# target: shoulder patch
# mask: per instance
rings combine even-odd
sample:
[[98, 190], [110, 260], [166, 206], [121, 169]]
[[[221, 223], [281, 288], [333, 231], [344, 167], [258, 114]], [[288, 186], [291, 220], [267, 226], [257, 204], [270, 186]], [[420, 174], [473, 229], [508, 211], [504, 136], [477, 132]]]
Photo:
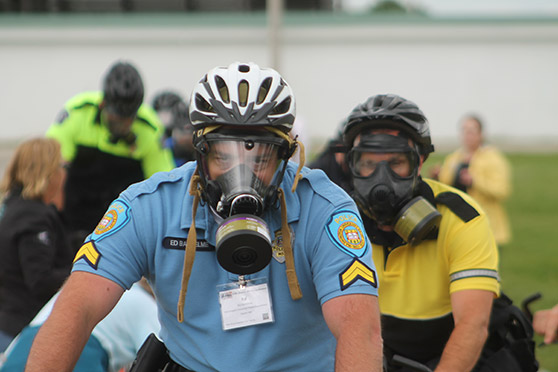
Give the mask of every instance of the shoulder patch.
[[377, 282], [376, 275], [375, 271], [370, 268], [366, 265], [357, 259], [354, 259], [352, 263], [339, 275], [340, 285], [342, 291], [346, 289], [359, 280], [361, 280], [369, 284], [375, 288], [377, 288]]
[[69, 114], [67, 110], [66, 109], [62, 109], [58, 114], [55, 119], [55, 121], [57, 124], [61, 124], [67, 117], [68, 119]]
[[341, 210], [332, 215], [326, 225], [326, 229], [329, 237], [334, 244], [344, 252], [351, 256], [359, 258], [363, 256], [367, 251], [366, 238], [363, 232], [364, 230], [362, 222], [357, 214], [352, 211], [346, 210]]
[[100, 252], [97, 249], [93, 241], [88, 241], [87, 243], [83, 244], [77, 253], [74, 259], [73, 264], [80, 259], [84, 259], [93, 269], [97, 270], [98, 264], [100, 260], [101, 256]]
[[91, 240], [98, 241], [115, 233], [128, 223], [130, 216], [129, 212], [130, 208], [126, 202], [121, 199], [118, 199], [112, 203], [109, 208], [96, 227], [91, 236]]

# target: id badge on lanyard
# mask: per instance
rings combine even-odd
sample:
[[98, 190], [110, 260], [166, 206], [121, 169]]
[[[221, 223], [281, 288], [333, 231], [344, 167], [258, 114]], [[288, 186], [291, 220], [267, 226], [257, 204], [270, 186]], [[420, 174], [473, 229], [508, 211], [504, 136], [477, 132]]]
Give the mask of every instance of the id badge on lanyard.
[[221, 311], [222, 327], [224, 331], [255, 325], [274, 322], [274, 318], [271, 299], [266, 278], [258, 278], [250, 280], [245, 280], [244, 276], [240, 274], [238, 282], [223, 284], [217, 286]]

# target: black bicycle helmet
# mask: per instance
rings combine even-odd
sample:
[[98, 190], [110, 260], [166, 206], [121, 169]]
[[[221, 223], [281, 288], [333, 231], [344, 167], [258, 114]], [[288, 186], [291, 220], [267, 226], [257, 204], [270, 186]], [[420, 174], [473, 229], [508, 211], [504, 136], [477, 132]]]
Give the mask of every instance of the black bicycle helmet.
[[430, 153], [434, 151], [434, 146], [432, 145], [428, 121], [423, 113], [416, 104], [397, 95], [391, 94], [374, 95], [367, 99], [365, 103], [360, 104], [354, 108], [348, 117], [343, 130], [343, 139], [345, 144], [348, 148], [352, 148], [355, 137], [364, 130], [379, 128], [391, 128], [400, 130], [411, 138], [418, 146], [420, 154], [425, 156], [425, 160]]
[[103, 88], [105, 107], [116, 114], [123, 117], [130, 117], [135, 115], [143, 101], [144, 93], [144, 86], [140, 75], [136, 68], [130, 64], [125, 62], [117, 62], [109, 70], [104, 79]]
[[254, 63], [242, 63], [236, 62], [227, 67], [218, 67], [210, 70], [194, 89], [191, 97], [190, 108], [190, 119], [195, 128], [202, 128], [212, 125], [270, 126], [276, 128], [286, 134], [291, 131], [295, 117], [295, 101], [290, 87], [275, 70], [268, 68], [261, 68]]

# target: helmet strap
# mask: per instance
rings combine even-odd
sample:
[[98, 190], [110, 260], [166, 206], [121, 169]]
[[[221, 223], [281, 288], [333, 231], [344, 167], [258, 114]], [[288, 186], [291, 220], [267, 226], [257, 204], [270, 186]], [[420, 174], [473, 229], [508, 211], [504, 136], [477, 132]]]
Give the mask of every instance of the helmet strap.
[[285, 198], [283, 190], [279, 187], [278, 191], [281, 207], [281, 229], [283, 246], [285, 257], [285, 267], [288, 284], [292, 300], [298, 300], [302, 298], [302, 294], [294, 265], [294, 258], [292, 249], [291, 234], [287, 219], [287, 211]]
[[291, 190], [294, 193], [297, 187], [299, 180], [303, 178], [301, 171], [304, 166], [305, 162], [305, 149], [303, 143], [297, 140], [298, 136], [294, 139], [278, 129], [270, 126], [264, 127], [269, 131], [273, 133], [286, 140], [289, 144], [289, 148], [295, 147], [289, 157], [290, 158], [296, 151], [298, 148], [300, 161], [296, 173]]
[[184, 318], [184, 312], [185, 298], [188, 286], [189, 279], [191, 275], [193, 265], [195, 257], [196, 249], [197, 236], [195, 224], [195, 219], [201, 195], [200, 183], [200, 179], [197, 168], [192, 176], [190, 183], [189, 194], [194, 196], [192, 208], [192, 223], [189, 229], [186, 245], [185, 252], [182, 276], [181, 286], [179, 294], [179, 298], [177, 312], [177, 318], [178, 322], [182, 323]]

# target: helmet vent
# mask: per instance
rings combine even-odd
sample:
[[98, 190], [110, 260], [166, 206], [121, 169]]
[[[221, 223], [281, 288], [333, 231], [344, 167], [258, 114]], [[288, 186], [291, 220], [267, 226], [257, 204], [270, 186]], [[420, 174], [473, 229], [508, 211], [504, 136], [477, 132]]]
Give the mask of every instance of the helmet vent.
[[291, 105], [291, 99], [292, 98], [288, 97], [279, 104], [275, 106], [271, 113], [273, 115], [277, 115], [284, 114], [288, 112]]
[[239, 104], [241, 107], [245, 107], [247, 103], [248, 100], [249, 86], [248, 82], [245, 80], [241, 80], [238, 86], [238, 90]]
[[271, 87], [272, 80], [271, 78], [267, 78], [261, 83], [257, 99], [257, 104], [259, 104], [263, 103], [269, 92], [270, 87]]
[[229, 95], [228, 88], [224, 80], [219, 76], [215, 76], [215, 83], [217, 87], [222, 100], [226, 103], [230, 103], [230, 99]]
[[200, 111], [207, 112], [215, 112], [213, 108], [200, 94], [196, 94], [195, 98], [195, 102], [196, 106]]
[[250, 71], [250, 67], [247, 65], [239, 65], [238, 69], [240, 73], [241, 72], [244, 73], [248, 73]]

